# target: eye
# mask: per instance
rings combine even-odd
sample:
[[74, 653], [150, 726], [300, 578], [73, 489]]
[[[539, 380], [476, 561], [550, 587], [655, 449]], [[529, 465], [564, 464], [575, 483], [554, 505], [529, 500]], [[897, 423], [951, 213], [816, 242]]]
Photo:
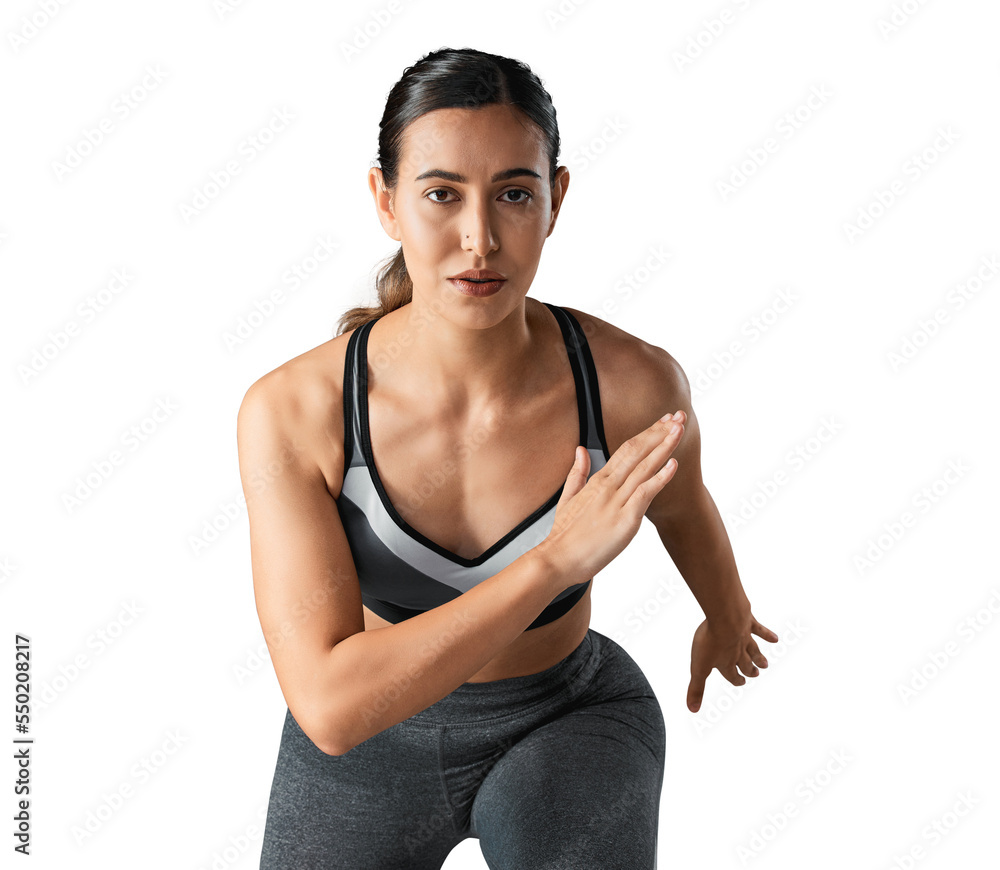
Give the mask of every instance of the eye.
[[525, 204], [533, 198], [531, 193], [523, 189], [512, 189], [507, 191], [501, 195], [514, 194], [523, 194], [522, 198], [514, 201], [510, 204]]
[[[523, 205], [533, 199], [533, 195], [529, 191], [522, 189], [516, 188], [505, 191], [501, 196], [505, 196], [509, 194], [520, 194], [521, 198], [514, 200], [506, 200], [506, 204]], [[451, 192], [446, 189], [435, 189], [427, 193], [426, 197], [437, 203], [444, 204], [449, 204], [449, 200], [436, 198], [436, 194], [443, 194], [447, 195]]]

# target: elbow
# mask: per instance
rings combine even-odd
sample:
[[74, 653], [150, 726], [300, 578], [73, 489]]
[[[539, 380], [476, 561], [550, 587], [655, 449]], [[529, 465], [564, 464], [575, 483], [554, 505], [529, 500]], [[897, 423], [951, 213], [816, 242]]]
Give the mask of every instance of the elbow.
[[320, 751], [329, 756], [340, 756], [346, 754], [352, 747], [346, 745], [338, 742], [330, 742], [324, 741], [318, 742], [313, 739], [313, 742]]
[[329, 723], [322, 723], [319, 727], [315, 723], [310, 726], [303, 726], [302, 730], [316, 748], [325, 754], [331, 756], [343, 755], [349, 748], [339, 734], [329, 727]]
[[[366, 725], [362, 724], [363, 717], [358, 714], [359, 706], [357, 698], [355, 681], [345, 676], [342, 661], [339, 654], [322, 664], [319, 670], [322, 678], [301, 685], [299, 697], [301, 718], [296, 717], [301, 729], [314, 745], [326, 755], [337, 756], [344, 755], [366, 738]], [[349, 665], [346, 673], [351, 673], [353, 667]]]
[[357, 744], [347, 738], [348, 729], [342, 726], [340, 717], [336, 711], [325, 710], [322, 714], [315, 714], [311, 717], [305, 717], [305, 721], [299, 725], [301, 730], [320, 751], [329, 756], [337, 756], [344, 755]]
[[353, 749], [357, 742], [349, 739], [347, 735], [347, 730], [342, 728], [332, 728], [328, 726], [325, 731], [319, 733], [313, 743], [324, 753], [331, 756], [341, 756]]

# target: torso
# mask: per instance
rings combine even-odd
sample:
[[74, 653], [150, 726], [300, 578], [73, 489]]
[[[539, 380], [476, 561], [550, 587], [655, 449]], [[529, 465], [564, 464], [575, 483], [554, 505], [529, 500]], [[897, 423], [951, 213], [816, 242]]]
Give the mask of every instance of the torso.
[[[393, 391], [392, 363], [376, 367], [390, 324], [376, 323], [369, 336], [369, 406], [370, 436], [379, 476], [394, 507], [413, 528], [460, 557], [476, 558], [550, 498], [565, 481], [580, 434], [575, 383], [557, 321], [541, 302], [526, 296], [526, 312], [533, 331], [550, 339], [544, 343], [546, 359], [534, 360], [524, 399], [505, 407], [484, 408], [460, 423], [436, 414], [410, 392]], [[318, 416], [315, 439], [308, 439], [331, 496], [339, 498], [344, 471], [343, 432], [343, 376], [346, 345], [352, 332], [347, 332], [292, 360], [304, 366], [304, 375], [319, 368], [322, 375], [311, 382], [322, 385], [312, 396]], [[524, 632], [467, 681], [483, 682], [536, 673], [563, 660], [583, 641], [590, 624], [592, 582], [583, 596], [566, 614], [549, 623]], [[598, 374], [606, 441], [611, 455], [631, 433], [617, 415], [615, 397], [620, 391], [602, 339], [626, 334], [571, 308], [586, 331]], [[456, 472], [428, 486], [427, 469], [439, 469], [451, 460]], [[363, 605], [365, 631], [392, 625]], [[589, 328], [588, 320], [602, 325], [603, 330]], [[472, 448], [457, 453], [459, 444]]]

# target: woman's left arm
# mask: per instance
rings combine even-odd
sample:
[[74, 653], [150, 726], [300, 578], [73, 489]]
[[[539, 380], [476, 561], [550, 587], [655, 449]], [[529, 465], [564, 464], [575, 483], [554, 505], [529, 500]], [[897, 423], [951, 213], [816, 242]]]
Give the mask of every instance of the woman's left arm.
[[[706, 679], [714, 667], [734, 685], [743, 685], [748, 677], [758, 677], [758, 667], [767, 668], [767, 662], [751, 634], [773, 643], [779, 641], [776, 633], [759, 623], [752, 615], [750, 603], [740, 581], [731, 546], [721, 517], [707, 489], [702, 485], [687, 489], [671, 489], [683, 467], [691, 468], [691, 461], [678, 456], [679, 450], [674, 451], [679, 466], [673, 479], [656, 497], [666, 493], [672, 508], [665, 512], [652, 504], [646, 515], [654, 524], [662, 542], [707, 617], [696, 629], [692, 644], [690, 681], [686, 699], [689, 710], [696, 713], [701, 705]], [[691, 431], [686, 421], [682, 444]]]
[[691, 674], [686, 703], [691, 712], [699, 711], [707, 678], [714, 667], [733, 685], [744, 685], [747, 677], [755, 677], [768, 664], [752, 635], [777, 643], [778, 635], [755, 620], [751, 612], [751, 606], [740, 580], [733, 551], [721, 516], [701, 477], [699, 424], [691, 406], [689, 382], [679, 364], [664, 350], [648, 344], [645, 355], [648, 377], [639, 379], [649, 404], [638, 415], [655, 417], [676, 409], [683, 412], [684, 434], [672, 454], [679, 464], [672, 480], [653, 499], [645, 515], [653, 523], [667, 551], [707, 617], [696, 629], [692, 643]]
[[695, 630], [692, 646], [691, 673], [686, 705], [693, 713], [700, 709], [706, 680], [714, 667], [734, 685], [744, 685], [746, 676], [756, 676], [768, 664], [752, 635], [777, 643], [778, 635], [755, 620], [740, 580], [725, 525], [701, 477], [699, 424], [691, 405], [690, 384], [680, 364], [665, 350], [588, 313], [569, 308], [584, 328], [598, 369], [603, 421], [609, 453], [613, 454], [627, 438], [645, 430], [663, 415], [681, 410], [685, 431], [670, 456], [678, 462], [672, 478], [652, 500], [644, 515], [655, 525], [662, 542], [707, 617]]

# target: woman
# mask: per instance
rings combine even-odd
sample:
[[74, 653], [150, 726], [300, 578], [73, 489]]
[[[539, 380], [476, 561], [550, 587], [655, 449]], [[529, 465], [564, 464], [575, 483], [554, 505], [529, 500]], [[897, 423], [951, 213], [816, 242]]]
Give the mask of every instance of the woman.
[[695, 633], [688, 703], [696, 711], [712, 667], [737, 686], [767, 664], [750, 633], [773, 642], [778, 637], [752, 618], [720, 517], [700, 478], [698, 433], [684, 374], [668, 353], [578, 310], [526, 297], [568, 187], [569, 173], [557, 163], [559, 137], [550, 96], [526, 65], [480, 51], [441, 49], [409, 68], [390, 92], [381, 125], [379, 163], [368, 175], [380, 222], [402, 248], [377, 280], [379, 307], [348, 310], [335, 338], [273, 370], [249, 389], [239, 412], [238, 441], [250, 522], [254, 590], [261, 624], [287, 706], [262, 848], [261, 868], [439, 868], [458, 841], [477, 837], [490, 868], [655, 868], [658, 810], [664, 770], [665, 728], [658, 700], [639, 667], [617, 643], [589, 628], [591, 579], [632, 540], [644, 515], [650, 519], [708, 617]]

